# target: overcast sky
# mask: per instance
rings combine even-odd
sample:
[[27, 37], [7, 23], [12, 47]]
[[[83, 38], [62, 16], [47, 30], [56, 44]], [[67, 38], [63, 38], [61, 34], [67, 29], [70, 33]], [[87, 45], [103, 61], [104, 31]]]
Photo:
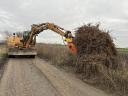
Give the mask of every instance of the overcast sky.
[[[0, 34], [4, 33], [1, 33], [7, 30], [11, 32], [16, 31], [22, 31], [30, 29], [30, 25], [35, 24], [46, 22], [51, 22], [56, 24], [68, 30], [74, 31], [75, 28], [82, 25], [82, 24], [91, 23], [89, 22], [96, 24], [94, 23], [100, 22], [102, 27], [106, 30], [110, 30], [111, 34], [111, 35], [114, 39], [115, 43], [118, 47], [128, 47], [128, 0], [0, 0]], [[57, 43], [61, 43], [63, 42], [60, 36], [50, 31], [45, 31], [38, 36], [38, 41], [40, 42]], [[0, 39], [2, 39], [2, 36], [0, 35]]]

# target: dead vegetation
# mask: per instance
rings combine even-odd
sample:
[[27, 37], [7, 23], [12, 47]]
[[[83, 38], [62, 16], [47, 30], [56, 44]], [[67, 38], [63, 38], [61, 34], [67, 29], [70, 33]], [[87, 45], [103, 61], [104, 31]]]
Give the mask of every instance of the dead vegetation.
[[117, 68], [118, 65], [117, 60], [117, 51], [113, 42], [113, 41], [108, 32], [104, 32], [104, 31], [99, 29], [99, 25], [94, 25], [96, 26], [88, 24], [78, 28], [76, 31], [75, 43], [78, 51], [77, 57], [78, 55], [78, 62], [77, 62], [80, 66], [84, 64], [85, 65], [90, 64], [88, 65], [92, 64], [94, 65], [99, 64], [107, 66], [105, 67]]
[[109, 34], [110, 33], [104, 32], [105, 31], [99, 29], [99, 25], [93, 25], [87, 24], [89, 25], [83, 25], [83, 26], [78, 28], [76, 31], [75, 43], [78, 51], [77, 55], [77, 59], [76, 68], [77, 72], [78, 72], [82, 73], [84, 78], [88, 79], [97, 78], [102, 72], [102, 75], [106, 75], [106, 77], [110, 79], [106, 74], [105, 69], [117, 69], [118, 64], [117, 59], [117, 52], [114, 44]]
[[0, 45], [0, 80], [2, 76], [3, 75], [5, 63], [7, 60], [6, 50], [6, 46], [4, 45]]
[[[87, 68], [86, 72], [91, 73], [90, 77], [85, 75], [85, 73], [84, 72], [78, 73], [77, 72], [77, 76], [87, 83], [97, 86], [102, 89], [108, 92], [116, 93], [117, 94], [121, 96], [127, 96], [128, 92], [128, 79], [127, 81], [128, 75], [128, 53], [119, 54], [118, 58], [120, 62], [118, 67], [117, 70], [113, 70], [109, 68], [106, 68], [106, 66], [92, 67], [88, 65], [87, 66], [88, 70]], [[41, 58], [44, 58], [50, 61], [56, 66], [62, 67], [63, 68], [67, 70], [68, 72], [71, 71], [75, 73], [76, 73], [76, 70], [73, 70], [77, 68], [76, 65], [77, 58], [69, 52], [68, 48], [62, 45], [50, 44], [37, 44], [38, 53]], [[97, 74], [98, 71], [99, 74]], [[89, 69], [92, 68], [91, 70]], [[95, 69], [96, 68], [97, 68], [99, 69]], [[95, 71], [97, 70], [97, 72]]]
[[128, 75], [128, 70], [127, 72], [128, 66], [128, 54], [120, 53], [118, 54], [112, 39], [108, 32], [104, 32], [104, 31], [99, 29], [99, 25], [92, 25], [88, 24], [90, 25], [85, 25], [81, 27], [80, 27], [76, 30], [76, 34], [75, 43], [77, 47], [78, 51], [77, 57], [72, 55], [68, 49], [65, 46], [61, 45], [40, 44], [37, 45], [39, 55], [48, 59], [52, 61], [52, 64], [55, 64], [63, 67], [68, 65], [69, 70], [72, 70], [78, 74], [81, 79], [87, 83], [97, 86], [100, 88], [101, 88], [106, 91], [113, 93], [120, 96], [127, 96], [128, 94], [128, 79], [127, 81]]
[[45, 60], [49, 60], [53, 63], [52, 64], [59, 66], [57, 65], [61, 66], [65, 66], [66, 64], [70, 66], [75, 65], [76, 61], [76, 56], [72, 55], [67, 47], [63, 45], [55, 44], [43, 44], [39, 43], [41, 44], [37, 44], [37, 48], [38, 56], [45, 59]]

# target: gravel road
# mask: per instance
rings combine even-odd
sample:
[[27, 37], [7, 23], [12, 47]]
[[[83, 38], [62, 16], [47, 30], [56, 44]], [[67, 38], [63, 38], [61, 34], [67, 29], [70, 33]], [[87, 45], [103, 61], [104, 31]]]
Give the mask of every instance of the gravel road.
[[0, 96], [111, 96], [109, 95], [108, 95], [102, 91], [91, 86], [82, 82], [82, 81], [78, 79], [74, 76], [63, 71], [58, 69], [52, 65], [47, 62], [46, 62], [43, 60], [38, 58], [34, 59], [26, 59], [20, 58], [22, 59], [15, 58], [11, 58], [13, 59], [9, 59], [8, 64], [6, 68], [2, 80], [1, 78], [0, 87]]

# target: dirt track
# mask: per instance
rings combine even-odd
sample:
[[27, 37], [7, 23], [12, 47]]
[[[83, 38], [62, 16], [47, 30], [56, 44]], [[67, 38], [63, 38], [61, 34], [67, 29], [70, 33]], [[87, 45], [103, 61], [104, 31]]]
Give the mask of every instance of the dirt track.
[[74, 76], [63, 71], [61, 71], [43, 60], [38, 58], [34, 59], [11, 59], [8, 61], [8, 65], [6, 69], [0, 84], [0, 96], [108, 96], [108, 95], [101, 91], [86, 84], [81, 81]]

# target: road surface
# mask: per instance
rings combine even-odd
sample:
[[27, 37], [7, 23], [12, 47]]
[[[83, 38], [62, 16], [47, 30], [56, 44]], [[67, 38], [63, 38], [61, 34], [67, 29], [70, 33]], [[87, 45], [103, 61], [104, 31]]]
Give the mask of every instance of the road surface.
[[74, 76], [56, 68], [43, 60], [38, 58], [34, 59], [26, 59], [20, 58], [22, 59], [13, 58], [15, 59], [9, 59], [7, 67], [5, 70], [3, 77], [1, 80], [0, 85], [0, 96], [109, 96], [102, 91], [82, 82], [82, 81], [78, 79]]

